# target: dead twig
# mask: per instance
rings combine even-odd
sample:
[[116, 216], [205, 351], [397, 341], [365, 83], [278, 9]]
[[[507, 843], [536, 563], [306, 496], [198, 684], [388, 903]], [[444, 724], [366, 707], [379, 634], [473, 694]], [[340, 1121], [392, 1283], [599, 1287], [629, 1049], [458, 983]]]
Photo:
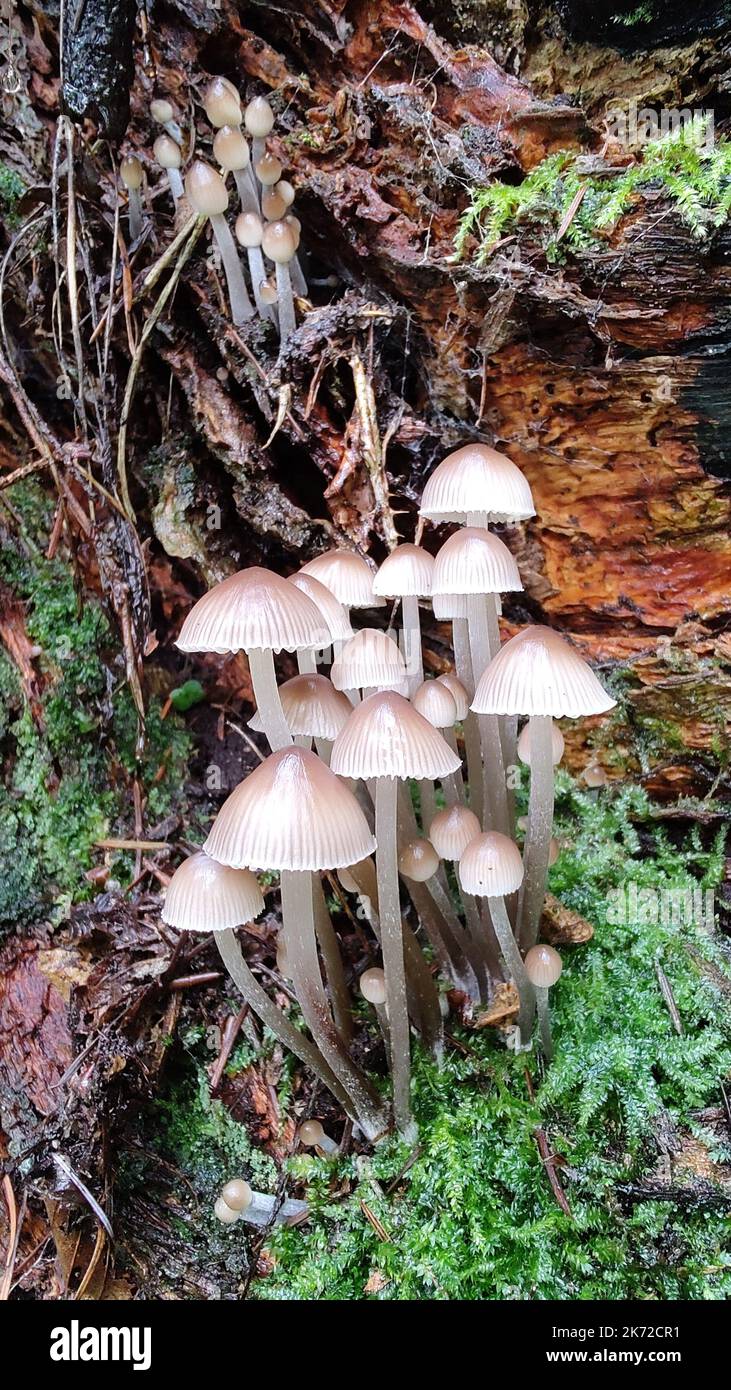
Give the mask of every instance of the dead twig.
[[[540, 1125], [533, 1129], [533, 1135], [555, 1199], [559, 1207], [569, 1218], [573, 1219], [572, 1212], [560, 1182], [556, 1169], [557, 1156], [551, 1152], [545, 1131]], [[530, 1075], [527, 1068], [524, 1073], [526, 1085], [531, 1102], [535, 1101], [535, 1094]]]

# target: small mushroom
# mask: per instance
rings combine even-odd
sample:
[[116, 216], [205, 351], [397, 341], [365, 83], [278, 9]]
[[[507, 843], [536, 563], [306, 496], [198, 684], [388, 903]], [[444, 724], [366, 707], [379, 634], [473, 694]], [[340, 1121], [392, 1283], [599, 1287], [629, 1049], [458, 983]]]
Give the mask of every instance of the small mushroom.
[[275, 156], [265, 153], [259, 160], [254, 163], [255, 171], [258, 179], [263, 188], [272, 188], [280, 181], [283, 170], [280, 162]]
[[120, 177], [128, 193], [128, 206], [130, 239], [133, 243], [140, 237], [143, 227], [143, 218], [141, 192], [141, 188], [143, 180], [143, 168], [138, 158], [133, 155], [127, 155], [122, 160], [120, 166]]
[[535, 991], [541, 1039], [544, 1053], [547, 1061], [553, 1060], [553, 1047], [548, 998], [550, 989], [558, 980], [562, 972], [562, 961], [557, 951], [549, 945], [541, 943], [534, 946], [526, 953], [525, 968], [528, 977]]
[[220, 1195], [222, 1199], [230, 1209], [239, 1213], [252, 1204], [253, 1194], [250, 1186], [244, 1179], [236, 1178], [228, 1181], [223, 1188]]
[[295, 190], [292, 184], [287, 180], [280, 179], [274, 186], [273, 191], [277, 193], [283, 200], [287, 208], [291, 207], [295, 198]]
[[383, 969], [378, 967], [372, 967], [363, 972], [358, 981], [361, 995], [374, 1007], [387, 1054], [390, 1060], [390, 1033], [386, 1005], [386, 994], [385, 975]]
[[331, 680], [337, 690], [349, 692], [361, 691], [364, 695], [380, 689], [402, 690], [406, 682], [406, 667], [402, 656], [395, 641], [387, 634], [376, 628], [362, 628], [346, 642], [331, 668]]
[[225, 1201], [221, 1195], [214, 1204], [214, 1214], [219, 1221], [225, 1224], [231, 1224], [239, 1220], [240, 1212], [231, 1208]]
[[381, 597], [401, 600], [402, 614], [402, 645], [409, 678], [409, 695], [413, 694], [423, 681], [422, 647], [419, 608], [419, 599], [431, 598], [434, 558], [420, 546], [404, 543], [396, 547], [381, 564], [374, 581], [374, 592]]
[[274, 123], [274, 113], [270, 104], [264, 96], [257, 96], [248, 103], [244, 113], [244, 124], [252, 139], [252, 150], [254, 167], [260, 162], [265, 152], [265, 140], [272, 130]]
[[213, 144], [214, 156], [224, 171], [233, 173], [243, 212], [259, 216], [258, 194], [251, 170], [249, 145], [239, 126], [226, 125], [218, 129]]
[[518, 1026], [521, 1043], [529, 1044], [534, 1002], [529, 980], [510, 922], [504, 898], [518, 890], [523, 880], [523, 863], [519, 849], [510, 839], [494, 831], [477, 836], [465, 847], [459, 862], [459, 882], [466, 892], [488, 900], [490, 917], [501, 952], [518, 991], [520, 1002]]
[[234, 85], [227, 79], [219, 76], [212, 79], [204, 94], [203, 103], [208, 119], [214, 128], [219, 129], [226, 126], [236, 127], [241, 124], [242, 116], [241, 103], [239, 94]]
[[279, 311], [280, 344], [283, 349], [295, 330], [296, 324], [293, 295], [289, 269], [289, 265], [295, 256], [296, 244], [291, 229], [282, 221], [274, 221], [264, 227], [262, 239], [262, 248], [266, 256], [275, 263], [275, 269]]
[[236, 218], [235, 231], [237, 240], [246, 249], [254, 297], [261, 317], [267, 319], [272, 317], [266, 300], [262, 294], [262, 287], [266, 282], [266, 273], [261, 248], [263, 229], [262, 219], [257, 211], [244, 211]]
[[[307, 283], [301, 267], [298, 255], [301, 235], [301, 224], [298, 218], [290, 212], [282, 219], [292, 232], [295, 243], [295, 255], [290, 265], [290, 275], [294, 292], [297, 296], [306, 298], [308, 293]], [[279, 189], [283, 186], [281, 181], [274, 188]]]
[[400, 850], [398, 864], [400, 874], [405, 878], [418, 883], [425, 882], [435, 874], [439, 866], [439, 856], [431, 842], [427, 839], [417, 838], [406, 843]]
[[[517, 742], [517, 751], [519, 759], [526, 765], [530, 766], [531, 757], [530, 753], [531, 745], [530, 722], [524, 725]], [[565, 745], [562, 733], [558, 725], [553, 721], [551, 730], [552, 750], [552, 760], [554, 767], [559, 764], [563, 755]]]
[[254, 310], [248, 295], [240, 262], [234, 241], [224, 214], [228, 206], [228, 193], [221, 175], [204, 161], [196, 160], [187, 174], [185, 186], [189, 202], [196, 212], [209, 217], [220, 255], [227, 283], [233, 322], [237, 327], [252, 318]]
[[182, 163], [182, 155], [180, 147], [172, 137], [167, 134], [162, 134], [155, 140], [153, 148], [154, 156], [157, 162], [166, 172], [171, 194], [176, 207], [184, 192], [180, 170]]
[[182, 145], [183, 139], [181, 128], [175, 118], [175, 111], [171, 102], [163, 98], [155, 98], [150, 105], [150, 114], [153, 121], [162, 126], [168, 134], [178, 145]]
[[326, 1134], [320, 1120], [306, 1120], [299, 1128], [298, 1137], [301, 1143], [306, 1147], [316, 1148], [327, 1154], [336, 1154], [339, 1146]]
[[265, 306], [269, 307], [276, 306], [278, 302], [278, 292], [275, 279], [268, 277], [260, 281], [259, 290], [260, 298]]
[[268, 189], [262, 193], [261, 206], [262, 213], [267, 221], [274, 221], [281, 220], [285, 217], [287, 210], [287, 204], [277, 192], [273, 189]]

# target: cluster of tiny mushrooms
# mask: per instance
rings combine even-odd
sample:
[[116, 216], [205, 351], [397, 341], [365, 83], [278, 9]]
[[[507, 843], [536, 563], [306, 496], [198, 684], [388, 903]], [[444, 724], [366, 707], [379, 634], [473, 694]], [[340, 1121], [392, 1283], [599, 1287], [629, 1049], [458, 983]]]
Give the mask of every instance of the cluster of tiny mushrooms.
[[[615, 704], [573, 645], [548, 626], [529, 626], [501, 643], [499, 595], [523, 589], [516, 560], [492, 526], [519, 522], [536, 515], [528, 482], [510, 459], [482, 443], [462, 447], [441, 461], [427, 481], [420, 510], [423, 522], [459, 524], [434, 557], [422, 545], [399, 543], [377, 571], [361, 553], [344, 548], [323, 552], [288, 579], [258, 566], [237, 572], [206, 593], [187, 615], [176, 643], [183, 652], [247, 653], [257, 710], [251, 725], [265, 734], [272, 752], [226, 799], [202, 848], [179, 866], [167, 889], [162, 918], [179, 930], [213, 932], [224, 964], [247, 1004], [273, 1034], [313, 1071], [371, 1143], [395, 1126], [410, 1141], [416, 1136], [409, 1092], [412, 1034], [440, 1061], [443, 1049], [444, 986], [474, 1001], [489, 1002], [497, 985], [512, 980], [520, 1003], [509, 1043], [517, 1050], [531, 1048], [536, 1014], [544, 1056], [552, 1057], [547, 995], [561, 973], [560, 955], [538, 937], [553, 842], [554, 768], [563, 753], [563, 738], [554, 720], [602, 714]], [[391, 1074], [392, 1104], [354, 1058], [352, 996], [321, 881], [326, 871], [336, 871], [344, 893], [356, 895], [382, 957], [359, 975], [359, 992], [375, 1012]], [[281, 914], [276, 964], [296, 996], [308, 1037], [272, 999], [247, 963], [234, 929], [257, 918], [265, 905], [254, 870], [280, 874]], [[419, 605], [428, 603], [452, 628], [455, 670], [424, 680]], [[513, 779], [505, 774], [521, 760], [530, 772], [529, 810], [522, 853], [516, 842]], [[352, 612], [382, 606], [400, 600], [401, 619], [394, 636], [376, 627], [351, 628]], [[273, 654], [295, 652], [300, 673], [278, 687]], [[321, 1141], [308, 1132], [302, 1138], [329, 1152]], [[415, 910], [405, 918], [402, 890]], [[317, 668], [329, 660], [329, 678]]]
[[[267, 98], [255, 95], [244, 108], [238, 90], [226, 77], [215, 77], [208, 85], [202, 99], [206, 116], [215, 133], [212, 148], [218, 168], [196, 156], [182, 179], [186, 140], [171, 102], [160, 96], [151, 102], [150, 115], [162, 131], [153, 144], [154, 161], [165, 173], [177, 217], [183, 207], [209, 219], [225, 277], [233, 323], [239, 326], [257, 315], [278, 325], [281, 346], [285, 345], [296, 327], [294, 295], [307, 296], [307, 287], [298, 258], [301, 225], [293, 210], [295, 189], [283, 176], [282, 163], [266, 148], [276, 118]], [[137, 155], [127, 154], [120, 163], [120, 177], [128, 196], [129, 234], [134, 244], [144, 229], [144, 168]], [[253, 304], [241, 261], [226, 215], [229, 205], [228, 175], [233, 174], [239, 207], [235, 223], [235, 238], [246, 253]]]

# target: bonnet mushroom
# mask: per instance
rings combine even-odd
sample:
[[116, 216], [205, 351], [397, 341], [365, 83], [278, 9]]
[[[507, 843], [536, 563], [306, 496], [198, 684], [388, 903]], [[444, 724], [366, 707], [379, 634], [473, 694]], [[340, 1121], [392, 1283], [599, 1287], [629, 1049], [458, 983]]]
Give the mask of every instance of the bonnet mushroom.
[[434, 522], [460, 522], [483, 527], [494, 522], [514, 523], [531, 518], [536, 514], [530, 487], [525, 477], [509, 458], [483, 443], [472, 443], [461, 447], [447, 456], [431, 474], [425, 486], [419, 511], [421, 516]]
[[183, 185], [180, 171], [182, 164], [182, 155], [180, 147], [170, 135], [162, 134], [154, 141], [153, 154], [158, 164], [165, 170], [171, 194], [176, 207], [183, 195]]
[[523, 947], [532, 947], [537, 939], [546, 883], [553, 816], [554, 790], [553, 753], [553, 719], [603, 713], [614, 707], [615, 702], [604, 690], [591, 669], [568, 643], [553, 630], [541, 625], [525, 629], [505, 644], [481, 676], [471, 708], [480, 715], [528, 715], [531, 777], [528, 826], [524, 854], [525, 875], [521, 894], [518, 935]]
[[434, 558], [420, 546], [405, 543], [396, 547], [384, 561], [376, 574], [373, 585], [374, 593], [381, 598], [401, 599], [402, 613], [402, 648], [406, 662], [410, 696], [423, 680], [422, 644], [419, 611], [419, 599], [431, 597]]
[[236, 219], [235, 228], [236, 239], [246, 250], [254, 296], [260, 316], [264, 319], [271, 319], [270, 305], [262, 291], [267, 279], [261, 248], [263, 232], [263, 224], [260, 215], [254, 211], [242, 211]]
[[265, 153], [265, 142], [274, 125], [274, 113], [268, 100], [262, 96], [255, 96], [247, 105], [244, 114], [244, 123], [247, 131], [252, 138], [252, 161], [255, 167], [261, 160]]
[[[293, 738], [304, 747], [310, 747], [313, 738], [318, 742], [318, 753], [327, 762], [329, 758], [329, 746], [345, 724], [352, 708], [346, 696], [337, 690], [326, 676], [315, 674], [300, 674], [284, 682], [278, 689], [283, 712]], [[249, 722], [249, 727], [256, 732], [263, 732], [263, 725], [257, 712]]]
[[128, 193], [128, 207], [130, 240], [134, 242], [140, 237], [143, 227], [143, 220], [141, 190], [143, 179], [143, 168], [138, 158], [133, 155], [127, 155], [122, 160], [120, 166], [120, 177]]
[[240, 96], [235, 86], [225, 77], [219, 76], [213, 78], [206, 88], [203, 99], [203, 103], [207, 118], [215, 130], [225, 126], [236, 127], [241, 124], [242, 114]]
[[518, 1026], [521, 1044], [529, 1044], [534, 1005], [534, 998], [519, 949], [512, 930], [504, 898], [518, 890], [523, 879], [523, 863], [519, 849], [510, 839], [496, 832], [489, 832], [478, 836], [467, 845], [459, 862], [459, 880], [466, 892], [487, 899], [492, 923], [501, 952], [518, 991], [520, 1003]]
[[[423, 682], [412, 694], [412, 704], [434, 727], [441, 730], [446, 741], [457, 755], [456, 738], [454, 732], [454, 725], [457, 719], [457, 708], [455, 700], [448, 686], [438, 681], [429, 679]], [[444, 779], [443, 785], [446, 795], [454, 801], [465, 801], [465, 793], [460, 768], [458, 772]], [[433, 788], [430, 784], [421, 788], [422, 802], [422, 817], [426, 824], [430, 823], [436, 811]]]
[[239, 126], [223, 125], [214, 136], [213, 149], [214, 156], [225, 173], [233, 172], [243, 214], [250, 213], [259, 217], [259, 204], [255, 181], [251, 172], [249, 147], [244, 135]]
[[[525, 765], [530, 766], [530, 746], [531, 742], [530, 731], [530, 721], [524, 725], [517, 742], [517, 752], [520, 759]], [[559, 764], [563, 756], [565, 745], [563, 735], [558, 725], [553, 722], [551, 731], [552, 753], [552, 762], [554, 767]]]
[[175, 118], [175, 111], [171, 102], [164, 98], [156, 98], [151, 101], [150, 108], [150, 114], [153, 121], [162, 126], [170, 137], [181, 147], [183, 141], [183, 136], [180, 126]]
[[383, 969], [378, 967], [373, 967], [364, 971], [359, 980], [359, 988], [362, 995], [374, 1008], [386, 1050], [390, 1061], [390, 1038], [386, 1002], [386, 994], [385, 975]]
[[400, 851], [398, 859], [398, 866], [400, 874], [408, 880], [418, 883], [424, 883], [435, 874], [439, 866], [439, 855], [431, 842], [423, 838], [418, 838], [405, 843]]
[[269, 756], [231, 793], [218, 814], [204, 847], [207, 854], [230, 867], [252, 867], [280, 873], [283, 929], [287, 948], [287, 965], [303, 1016], [316, 1044], [348, 1098], [348, 1112], [373, 1141], [386, 1128], [387, 1116], [383, 1103], [351, 1057], [332, 1016], [322, 980], [314, 923], [312, 875], [357, 862], [374, 851], [375, 843], [359, 805], [347, 786], [312, 752], [291, 745]]
[[228, 206], [228, 194], [224, 181], [216, 170], [201, 160], [195, 160], [186, 177], [185, 186], [188, 199], [194, 210], [210, 219], [214, 237], [220, 253], [227, 284], [233, 322], [239, 326], [251, 318], [254, 312], [246, 287], [236, 247], [224, 214]]
[[374, 594], [374, 570], [366, 559], [356, 551], [342, 548], [335, 548], [322, 553], [301, 567], [300, 574], [311, 575], [331, 591], [347, 611], [356, 608], [385, 607], [385, 600]]
[[398, 1127], [405, 1136], [414, 1136], [410, 1099], [410, 1050], [398, 872], [397, 793], [398, 780], [440, 778], [456, 770], [459, 761], [435, 729], [402, 697], [392, 690], [373, 694], [356, 707], [332, 746], [331, 767], [340, 776], [375, 782], [376, 856], [381, 933], [391, 1044], [394, 1091], [394, 1111]]
[[331, 680], [337, 690], [350, 692], [360, 690], [364, 693], [382, 688], [403, 689], [406, 683], [406, 667], [402, 656], [394, 640], [379, 629], [365, 628], [355, 633], [353, 637], [346, 642], [331, 668]]
[[558, 980], [562, 972], [562, 961], [557, 951], [548, 944], [537, 944], [528, 951], [525, 960], [525, 966], [528, 977], [535, 991], [538, 1013], [539, 1025], [543, 1049], [547, 1062], [553, 1059], [553, 1047], [548, 998], [550, 989]]
[[184, 620], [176, 645], [184, 652], [227, 652], [245, 651], [248, 657], [256, 704], [270, 747], [276, 749], [291, 744], [291, 735], [281, 707], [273, 661], [273, 652], [320, 648], [328, 644], [328, 634], [319, 611], [306, 594], [275, 573], [260, 567], [251, 567], [235, 574], [214, 587], [195, 604]]
[[[331, 590], [311, 574], [304, 571], [289, 577], [289, 582], [306, 594], [318, 609], [327, 628], [333, 648], [338, 649], [354, 635], [347, 611]], [[316, 673], [316, 659], [313, 653], [303, 650], [298, 653], [298, 665], [301, 673]]]
[[290, 277], [289, 266], [296, 253], [296, 243], [291, 228], [282, 220], [264, 224], [262, 236], [262, 250], [267, 257], [274, 262], [278, 303], [280, 338], [280, 346], [284, 347], [296, 329], [296, 322], [292, 286]]
[[321, 1122], [317, 1120], [306, 1120], [300, 1127], [298, 1133], [299, 1141], [306, 1147], [318, 1148], [322, 1153], [330, 1155], [337, 1153], [338, 1146], [325, 1132]]

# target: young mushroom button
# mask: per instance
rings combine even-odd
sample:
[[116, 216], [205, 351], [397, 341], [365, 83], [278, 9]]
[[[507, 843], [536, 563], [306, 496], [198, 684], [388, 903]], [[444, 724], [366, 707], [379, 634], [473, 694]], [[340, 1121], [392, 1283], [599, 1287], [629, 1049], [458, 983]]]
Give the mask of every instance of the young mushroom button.
[[558, 980], [562, 972], [562, 961], [555, 949], [545, 944], [537, 944], [529, 950], [525, 959], [526, 972], [534, 988], [537, 1002], [539, 1023], [542, 1044], [546, 1060], [553, 1060], [553, 1047], [548, 998], [549, 990]]
[[296, 243], [291, 230], [282, 220], [265, 224], [262, 237], [262, 248], [265, 255], [274, 262], [275, 268], [279, 310], [280, 342], [283, 348], [295, 330], [296, 324], [293, 295], [289, 269], [289, 265], [296, 253]]
[[180, 170], [182, 162], [182, 155], [179, 145], [167, 134], [158, 137], [154, 142], [153, 151], [156, 161], [166, 172], [171, 193], [175, 206], [183, 196], [183, 185]]
[[186, 176], [186, 190], [189, 202], [196, 212], [209, 217], [216, 242], [219, 250], [228, 288], [232, 317], [235, 325], [241, 325], [252, 317], [254, 312], [247, 291], [236, 247], [224, 214], [228, 206], [228, 195], [224, 181], [218, 172], [201, 160], [196, 160]]
[[141, 163], [137, 157], [132, 155], [126, 155], [120, 163], [120, 177], [128, 193], [129, 229], [131, 242], [137, 241], [142, 232], [142, 212], [141, 189], [143, 178], [143, 171]]

